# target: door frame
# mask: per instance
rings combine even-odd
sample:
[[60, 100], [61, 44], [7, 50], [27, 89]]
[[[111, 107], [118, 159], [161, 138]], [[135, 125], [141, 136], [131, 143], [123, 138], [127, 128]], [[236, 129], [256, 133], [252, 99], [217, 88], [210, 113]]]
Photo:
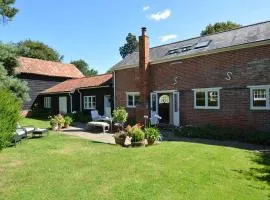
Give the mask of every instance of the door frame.
[[[170, 116], [173, 116], [172, 123], [173, 121], [173, 125], [178, 126], [180, 126], [180, 92], [177, 90], [159, 90], [157, 91], [152, 91], [150, 94], [150, 112], [152, 112], [153, 105], [152, 104], [153, 100], [153, 96], [151, 95], [155, 94], [156, 100], [155, 98], [156, 103], [155, 108], [156, 106], [156, 113], [159, 114], [158, 105], [158, 100], [159, 100], [158, 96], [160, 96], [157, 94], [162, 94], [164, 93], [172, 95], [172, 102], [170, 102], [170, 104], [172, 103], [172, 110], [170, 109], [169, 108]], [[178, 97], [177, 102], [178, 112], [175, 111], [175, 94]], [[172, 112], [174, 113], [171, 113]]]
[[[68, 111], [68, 106], [67, 108], [68, 104], [67, 96], [59, 96], [58, 99], [59, 113], [64, 114], [66, 114]], [[63, 99], [65, 99], [66, 103], [65, 112], [61, 112], [60, 110], [60, 106], [61, 100], [60, 102], [61, 97]]]
[[[103, 101], [104, 101], [103, 103], [104, 105], [103, 104], [104, 110], [104, 114], [105, 116], [106, 107], [105, 107], [105, 98], [110, 97], [111, 100], [111, 95], [104, 95]], [[109, 104], [112, 111], [112, 106], [110, 101], [110, 104]], [[111, 113], [110, 114], [111, 116]]]

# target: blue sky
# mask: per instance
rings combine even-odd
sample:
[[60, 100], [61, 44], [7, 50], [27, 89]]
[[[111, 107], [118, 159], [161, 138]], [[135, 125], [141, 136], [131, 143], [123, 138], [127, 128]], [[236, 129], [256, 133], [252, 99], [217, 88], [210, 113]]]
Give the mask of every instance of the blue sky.
[[91, 67], [97, 69], [99, 73], [103, 73], [117, 62], [121, 60], [119, 53], [119, 47], [124, 44], [126, 35], [130, 32], [139, 36], [141, 27], [146, 25], [150, 38], [150, 45], [155, 46], [193, 37], [199, 35], [201, 31], [207, 24], [219, 21], [225, 21], [230, 20], [245, 25], [262, 21], [270, 20], [270, 0], [228, 0], [224, 1], [210, 0], [199, 1], [197, 0], [174, 0], [166, 1], [162, 0], [148, 1], [142, 0], [126, 1], [120, 0], [110, 1], [101, 0], [97, 1], [81, 0], [74, 1], [64, 0], [16, 0], [16, 6], [20, 11], [13, 21], [8, 24], [1, 27], [0, 32], [1, 40], [5, 42], [16, 42], [27, 39], [39, 40], [58, 50], [60, 54], [65, 56], [64, 62], [69, 62], [76, 59], [85, 59]]

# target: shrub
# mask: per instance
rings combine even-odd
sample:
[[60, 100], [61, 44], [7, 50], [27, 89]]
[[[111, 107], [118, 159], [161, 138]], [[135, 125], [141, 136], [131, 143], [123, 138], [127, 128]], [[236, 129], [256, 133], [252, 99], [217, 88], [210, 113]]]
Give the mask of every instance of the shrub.
[[39, 107], [38, 103], [35, 103], [32, 108], [32, 110], [30, 114], [30, 115], [32, 118], [41, 119], [48, 119], [52, 114], [50, 109], [46, 109], [42, 108]]
[[90, 120], [90, 116], [91, 115], [80, 112], [77, 112], [75, 113], [74, 113], [70, 115], [73, 119], [73, 121], [78, 122], [80, 122], [85, 123], [90, 121], [91, 119]]
[[127, 133], [129, 137], [132, 137], [131, 142], [139, 142], [145, 139], [145, 135], [141, 128], [141, 126], [137, 125], [136, 125], [132, 127], [128, 126], [127, 129]]
[[116, 108], [113, 112], [113, 119], [115, 122], [122, 123], [122, 124], [126, 122], [127, 120], [128, 114], [126, 110], [124, 109], [126, 108], [120, 107]]
[[181, 130], [176, 132], [176, 135], [183, 137], [200, 138], [208, 139], [223, 140], [234, 140], [242, 142], [246, 142], [256, 144], [266, 145], [270, 145], [270, 133], [264, 132], [257, 132], [248, 130], [244, 130], [237, 128], [227, 127], [229, 128], [222, 128], [211, 125], [210, 125], [198, 127], [192, 126], [186, 126], [181, 128]]
[[20, 102], [14, 95], [7, 91], [6, 90], [0, 89], [0, 140], [0, 150], [5, 147], [9, 145], [10, 145], [13, 136], [16, 130], [16, 128], [17, 124], [21, 117], [21, 106]]
[[159, 129], [154, 127], [149, 127], [151, 128], [145, 128], [145, 137], [147, 140], [158, 141], [156, 140], [161, 140], [161, 135]]
[[57, 127], [59, 128], [63, 127], [65, 123], [65, 119], [64, 118], [61, 114], [58, 114], [52, 117], [50, 117], [50, 124], [52, 128], [52, 130], [55, 126], [59, 126]]
[[64, 121], [65, 126], [70, 125], [73, 121], [72, 117], [68, 116], [67, 114], [64, 118], [65, 122]]

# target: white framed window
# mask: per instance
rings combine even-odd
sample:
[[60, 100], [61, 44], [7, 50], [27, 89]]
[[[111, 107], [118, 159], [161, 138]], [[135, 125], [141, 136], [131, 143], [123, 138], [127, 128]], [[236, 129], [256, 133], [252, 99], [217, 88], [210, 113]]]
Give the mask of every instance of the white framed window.
[[193, 89], [194, 93], [194, 108], [197, 109], [220, 109], [220, 89], [223, 89], [221, 88], [201, 88], [199, 89]]
[[257, 86], [248, 86], [249, 89], [250, 87], [250, 109], [253, 110], [270, 110], [270, 85], [261, 85]]
[[84, 109], [96, 109], [96, 96], [84, 96]]
[[51, 97], [44, 97], [44, 108], [51, 108]]
[[126, 96], [127, 107], [131, 108], [135, 108], [136, 106], [139, 102], [139, 97], [140, 93], [138, 92], [128, 92], [127, 91]]

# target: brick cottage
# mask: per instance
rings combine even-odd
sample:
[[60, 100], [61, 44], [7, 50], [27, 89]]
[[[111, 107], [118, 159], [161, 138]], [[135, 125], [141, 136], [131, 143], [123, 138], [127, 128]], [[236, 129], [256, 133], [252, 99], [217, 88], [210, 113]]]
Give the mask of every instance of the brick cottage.
[[222, 127], [238, 127], [248, 129], [270, 130], [270, 23], [269, 21], [238, 28], [233, 30], [177, 42], [160, 46], [149, 48], [149, 39], [146, 33], [146, 28], [142, 28], [142, 34], [139, 39], [139, 50], [129, 55], [114, 66], [115, 106], [125, 106], [129, 114], [130, 120], [143, 121], [143, 116], [155, 113], [159, 114], [162, 118], [161, 123], [171, 124], [176, 126], [189, 125], [205, 125], [210, 124]]

